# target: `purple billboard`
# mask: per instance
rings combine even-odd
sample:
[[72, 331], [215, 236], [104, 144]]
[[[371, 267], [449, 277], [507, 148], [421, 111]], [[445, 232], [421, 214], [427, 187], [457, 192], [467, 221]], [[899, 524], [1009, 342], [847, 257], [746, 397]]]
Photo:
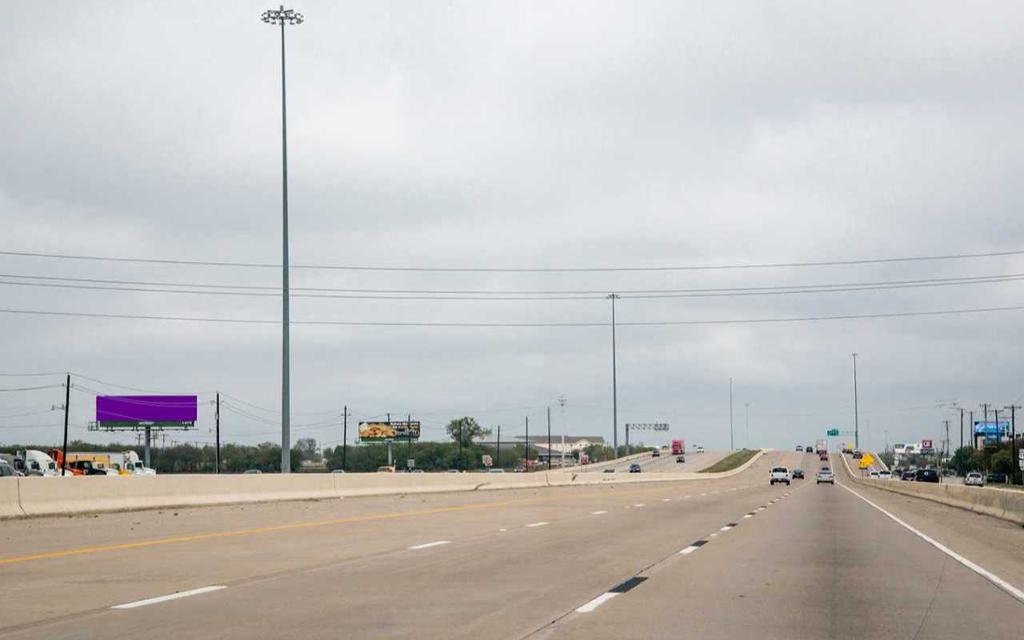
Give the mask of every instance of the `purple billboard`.
[[102, 427], [174, 426], [193, 426], [197, 418], [197, 396], [165, 395], [167, 396], [96, 396], [96, 422]]

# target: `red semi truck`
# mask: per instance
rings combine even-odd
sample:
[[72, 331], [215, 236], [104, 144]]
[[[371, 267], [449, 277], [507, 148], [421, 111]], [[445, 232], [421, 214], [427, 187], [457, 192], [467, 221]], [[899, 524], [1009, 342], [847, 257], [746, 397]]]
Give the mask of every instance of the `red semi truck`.
[[681, 439], [674, 439], [671, 443], [671, 447], [672, 455], [685, 455], [685, 441]]

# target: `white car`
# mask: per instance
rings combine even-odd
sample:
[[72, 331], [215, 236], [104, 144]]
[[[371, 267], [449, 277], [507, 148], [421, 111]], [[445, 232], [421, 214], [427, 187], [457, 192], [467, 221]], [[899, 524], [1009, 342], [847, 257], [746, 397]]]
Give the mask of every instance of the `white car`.
[[816, 484], [827, 483], [834, 485], [834, 477], [833, 472], [829, 469], [821, 469], [817, 474], [816, 480]]
[[770, 473], [770, 485], [773, 485], [777, 483], [784, 483], [788, 486], [791, 481], [789, 470], [784, 467], [773, 467]]
[[892, 472], [883, 470], [878, 473], [878, 479], [883, 480], [891, 480], [892, 478]]
[[984, 477], [981, 473], [976, 471], [973, 471], [968, 473], [964, 480], [964, 485], [971, 486], [977, 486], [981, 487], [984, 486]]

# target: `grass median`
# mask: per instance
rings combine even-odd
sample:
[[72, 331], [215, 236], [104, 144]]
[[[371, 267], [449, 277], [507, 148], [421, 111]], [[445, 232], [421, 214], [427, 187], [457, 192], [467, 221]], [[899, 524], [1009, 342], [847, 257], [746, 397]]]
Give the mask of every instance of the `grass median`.
[[700, 473], [713, 473], [729, 471], [737, 468], [751, 459], [759, 450], [741, 449], [729, 455], [710, 466], [704, 469], [700, 470]]

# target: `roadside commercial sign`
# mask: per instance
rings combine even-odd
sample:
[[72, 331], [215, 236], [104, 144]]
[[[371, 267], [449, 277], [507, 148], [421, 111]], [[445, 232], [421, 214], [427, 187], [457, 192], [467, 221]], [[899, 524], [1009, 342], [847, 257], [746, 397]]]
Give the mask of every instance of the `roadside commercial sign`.
[[395, 421], [393, 422], [360, 422], [358, 426], [359, 440], [364, 441], [407, 440], [418, 440], [420, 436], [420, 421]]
[[630, 430], [638, 430], [661, 431], [669, 431], [669, 423], [626, 423], [626, 428]]
[[407, 459], [407, 468], [411, 470], [415, 468], [415, 459]]
[[933, 441], [930, 439], [923, 439], [921, 442], [921, 448], [925, 450], [929, 449], [933, 449]]
[[482, 462], [485, 467], [489, 467], [493, 466], [493, 459], [491, 455], [487, 454], [482, 454]]

